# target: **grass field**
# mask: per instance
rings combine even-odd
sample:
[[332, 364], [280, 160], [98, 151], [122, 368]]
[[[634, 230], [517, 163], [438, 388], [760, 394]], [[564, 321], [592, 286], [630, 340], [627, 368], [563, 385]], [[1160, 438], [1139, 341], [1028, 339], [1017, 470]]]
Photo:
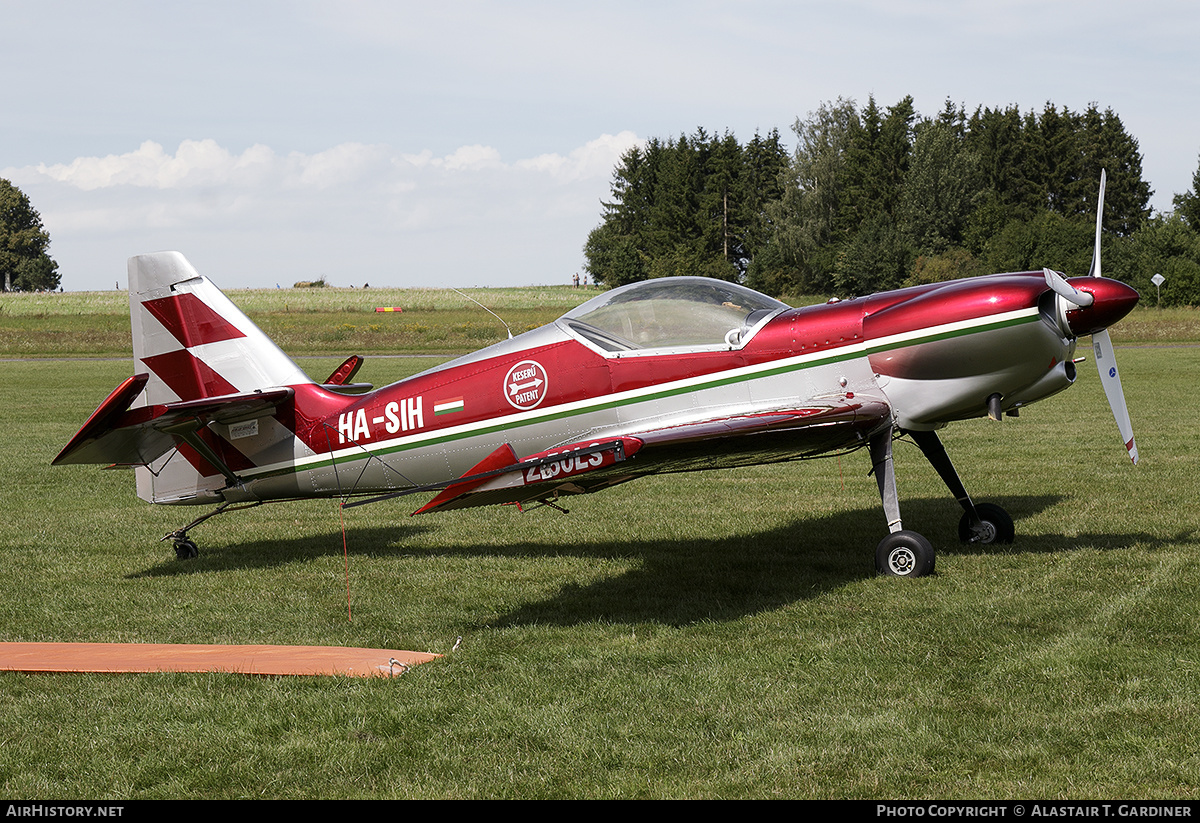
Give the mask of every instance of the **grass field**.
[[[351, 350], [378, 353], [463, 353], [506, 338], [506, 323], [514, 335], [545, 324], [599, 292], [570, 286], [484, 289], [360, 289], [338, 288], [255, 290], [230, 290], [226, 293], [286, 351], [294, 356]], [[0, 294], [0, 357], [41, 357], [125, 354], [131, 352], [128, 297], [124, 291]], [[376, 307], [401, 308], [400, 312], [376, 313]]]
[[[294, 356], [358, 352], [382, 354], [460, 354], [506, 338], [505, 323], [515, 335], [544, 324], [600, 292], [563, 286], [452, 291], [445, 289], [359, 289], [337, 288], [257, 290], [227, 290], [227, 294], [288, 353]], [[131, 353], [128, 298], [124, 291], [0, 294], [0, 358], [31, 358], [105, 356]], [[1138, 309], [1121, 323], [1120, 338], [1127, 343], [1171, 344], [1200, 342], [1200, 310], [1192, 308]], [[824, 300], [821, 296], [783, 296], [784, 301], [796, 306]], [[402, 312], [376, 313], [375, 307], [400, 307]], [[472, 299], [496, 313], [502, 320], [488, 313]]]
[[[120, 294], [116, 310], [30, 311], [0, 302], [3, 357], [51, 356], [0, 364], [4, 518], [0, 525], [0, 640], [348, 645], [440, 652], [447, 656], [392, 680], [191, 675], [0, 675], [0, 792], [8, 798], [1196, 798], [1200, 793], [1200, 571], [1195, 393], [1200, 358], [1191, 313], [1139, 311], [1113, 331], [1142, 459], [1129, 465], [1090, 362], [1070, 390], [999, 424], [980, 420], [949, 427], [943, 437], [974, 497], [1003, 504], [1016, 519], [1017, 541], [1011, 548], [967, 548], [955, 539], [959, 510], [914, 446], [898, 445], [897, 468], [906, 525], [924, 532], [940, 550], [937, 576], [909, 581], [874, 577], [873, 548], [886, 530], [866, 456], [645, 480], [570, 502], [571, 513], [482, 509], [411, 518], [407, 500], [346, 511], [346, 554], [335, 503], [280, 504], [217, 518], [193, 532], [203, 554], [183, 563], [158, 539], [198, 512], [148, 506], [135, 497], [131, 474], [48, 464], [106, 393], [129, 374], [128, 343], [78, 342], [126, 310]], [[317, 344], [305, 325], [301, 365], [319, 379], [351, 352], [440, 351], [438, 340], [368, 349], [366, 333]], [[511, 296], [502, 316], [553, 317], [582, 295], [565, 288], [551, 297]], [[371, 357], [358, 378], [382, 385], [436, 359]], [[254, 317], [328, 318], [330, 311], [263, 304]], [[58, 344], [24, 352], [19, 340], [60, 328]], [[430, 326], [457, 311], [430, 307]], [[494, 309], [501, 298], [471, 293]]]

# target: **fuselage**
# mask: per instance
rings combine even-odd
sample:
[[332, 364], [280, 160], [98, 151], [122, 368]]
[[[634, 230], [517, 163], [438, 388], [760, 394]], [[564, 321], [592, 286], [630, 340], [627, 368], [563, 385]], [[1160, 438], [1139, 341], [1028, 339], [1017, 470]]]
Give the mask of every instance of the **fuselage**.
[[[1059, 392], [1073, 383], [1076, 338], [1113, 323], [1134, 306], [1138, 294], [1120, 282], [1098, 278], [1073, 278], [1070, 283], [1097, 296], [1095, 306], [1085, 310], [1063, 305], [1040, 272], [997, 275], [920, 286], [802, 308], [791, 308], [749, 290], [696, 278], [668, 278], [681, 293], [642, 297], [637, 285], [605, 294], [550, 324], [375, 391], [352, 397], [315, 384], [296, 385], [291, 419], [281, 420], [295, 439], [229, 440], [245, 457], [237, 471], [245, 483], [222, 493], [225, 500], [369, 494], [449, 482], [506, 443], [521, 457], [573, 443], [683, 426], [720, 417], [763, 414], [826, 402], [886, 403], [892, 418], [884, 423], [904, 429], [936, 429], [949, 422], [988, 414], [988, 398], [998, 394], [1000, 407], [1008, 412]], [[713, 465], [737, 464], [736, 442], [713, 444]], [[860, 445], [867, 432], [849, 428], [844, 441], [827, 444], [831, 452]], [[689, 288], [713, 288], [701, 302]], [[670, 327], [650, 334], [646, 329], [660, 321]]]

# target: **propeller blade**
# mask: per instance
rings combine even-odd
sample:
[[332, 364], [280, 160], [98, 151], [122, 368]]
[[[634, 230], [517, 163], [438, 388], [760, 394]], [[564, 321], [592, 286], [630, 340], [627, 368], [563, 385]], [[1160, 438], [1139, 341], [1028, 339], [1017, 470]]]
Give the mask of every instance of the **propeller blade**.
[[[1123, 441], [1132, 461], [1136, 465], [1139, 457], [1115, 359], [1115, 355], [1109, 332], [1105, 329], [1092, 334], [1093, 349], [1099, 375]], [[1102, 170], [1101, 174], [1097, 212], [1094, 247], [1090, 275], [1101, 278], [1101, 245], [1103, 208], [1106, 186], [1106, 170]]]
[[1106, 170], [1102, 168], [1099, 191], [1093, 256], [1089, 276], [1101, 277], [1101, 244], [1102, 218], [1106, 187]]
[[1132, 462], [1136, 465], [1138, 461], [1138, 453], [1115, 359], [1112, 342], [1107, 330], [1103, 330], [1092, 335], [1094, 356], [1102, 383], [1121, 436]]

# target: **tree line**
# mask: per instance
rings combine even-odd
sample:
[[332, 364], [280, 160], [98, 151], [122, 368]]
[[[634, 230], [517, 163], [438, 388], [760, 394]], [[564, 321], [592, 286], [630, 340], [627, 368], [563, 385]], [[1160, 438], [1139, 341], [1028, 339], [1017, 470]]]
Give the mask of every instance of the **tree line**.
[[1057, 268], [1072, 276], [1088, 273], [1101, 169], [1107, 170], [1103, 249], [1105, 273], [1147, 293], [1152, 275], [1163, 274], [1163, 304], [1200, 304], [1200, 169], [1189, 192], [1175, 196], [1173, 213], [1154, 214], [1137, 142], [1112, 110], [1092, 105], [1080, 113], [1048, 104], [1040, 111], [1023, 112], [1017, 107], [967, 109], [949, 103], [934, 117], [921, 117], [907, 96], [888, 108], [841, 99], [825, 104], [793, 125], [797, 148], [788, 154], [776, 130], [742, 144], [732, 134], [714, 135], [703, 130], [671, 140], [654, 139], [627, 152], [616, 167], [600, 224], [589, 234], [584, 249], [587, 269], [597, 283], [613, 286], [658, 276], [698, 274], [738, 281], [772, 294], [857, 294], [986, 273]]
[[627, 151], [613, 177], [611, 202], [604, 203], [604, 220], [588, 237], [585, 248], [588, 269], [599, 283], [614, 285], [669, 275], [701, 275], [730, 280], [745, 279], [750, 262], [770, 239], [769, 205], [782, 198], [788, 155], [776, 130], [764, 138], [757, 135], [743, 147], [732, 134], [716, 136], [699, 129], [695, 134], [671, 140], [652, 139]]

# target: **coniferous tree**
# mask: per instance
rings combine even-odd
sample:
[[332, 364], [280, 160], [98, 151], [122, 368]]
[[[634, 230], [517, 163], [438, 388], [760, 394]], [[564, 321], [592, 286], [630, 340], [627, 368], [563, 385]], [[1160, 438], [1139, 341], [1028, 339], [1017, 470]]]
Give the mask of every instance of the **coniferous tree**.
[[1104, 210], [1104, 229], [1118, 237], [1128, 237], [1140, 228], [1150, 216], [1149, 202], [1153, 192], [1143, 177], [1142, 161], [1138, 143], [1125, 129], [1120, 119], [1110, 108], [1101, 113], [1093, 103], [1084, 116], [1084, 132], [1088, 147], [1085, 151], [1086, 161], [1083, 194], [1085, 202], [1082, 213], [1094, 219], [1099, 177], [1102, 169], [1107, 172], [1107, 186]]
[[977, 155], [967, 149], [953, 123], [940, 119], [922, 125], [918, 130], [913, 146], [912, 157], [901, 189], [898, 210], [899, 223], [920, 254], [940, 254], [952, 247], [962, 245], [968, 217], [982, 196]]
[[1200, 165], [1192, 177], [1192, 190], [1174, 195], [1173, 204], [1177, 215], [1184, 219], [1193, 231], [1200, 232]]
[[[1160, 247], [1180, 248], [1180, 242], [1132, 244], [1140, 232], [1154, 228], [1155, 237], [1175, 237], [1152, 220], [1138, 145], [1111, 110], [1092, 105], [1080, 114], [1047, 102], [1040, 111], [1021, 112], [1016, 106], [968, 109], [950, 102], [932, 119], [919, 118], [909, 96], [884, 109], [871, 97], [862, 109], [846, 98], [825, 104], [792, 126], [798, 143], [789, 157], [775, 132], [742, 145], [729, 134], [715, 135], [701, 129], [673, 140], [652, 140], [625, 155], [613, 175], [612, 200], [604, 205], [604, 221], [587, 239], [588, 267], [599, 282], [613, 285], [653, 276], [700, 274], [740, 280], [768, 292], [861, 294], [872, 290], [996, 271], [1035, 270], [1048, 265], [1082, 275], [1090, 258], [1100, 170], [1108, 172], [1105, 215], [1107, 272], [1134, 282], [1144, 275], [1135, 266], [1163, 258]], [[1175, 198], [1180, 221], [1174, 230], [1194, 233], [1200, 228], [1200, 170], [1191, 191]]]
[[605, 203], [603, 223], [589, 235], [585, 248], [586, 267], [599, 284], [618, 285], [652, 277], [679, 275], [701, 275], [732, 280], [743, 279], [761, 244], [767, 243], [767, 198], [776, 197], [781, 190], [780, 177], [788, 162], [775, 132], [742, 146], [732, 134], [714, 135], [701, 128], [692, 134], [665, 141], [655, 139], [628, 151], [613, 174], [612, 200]]

